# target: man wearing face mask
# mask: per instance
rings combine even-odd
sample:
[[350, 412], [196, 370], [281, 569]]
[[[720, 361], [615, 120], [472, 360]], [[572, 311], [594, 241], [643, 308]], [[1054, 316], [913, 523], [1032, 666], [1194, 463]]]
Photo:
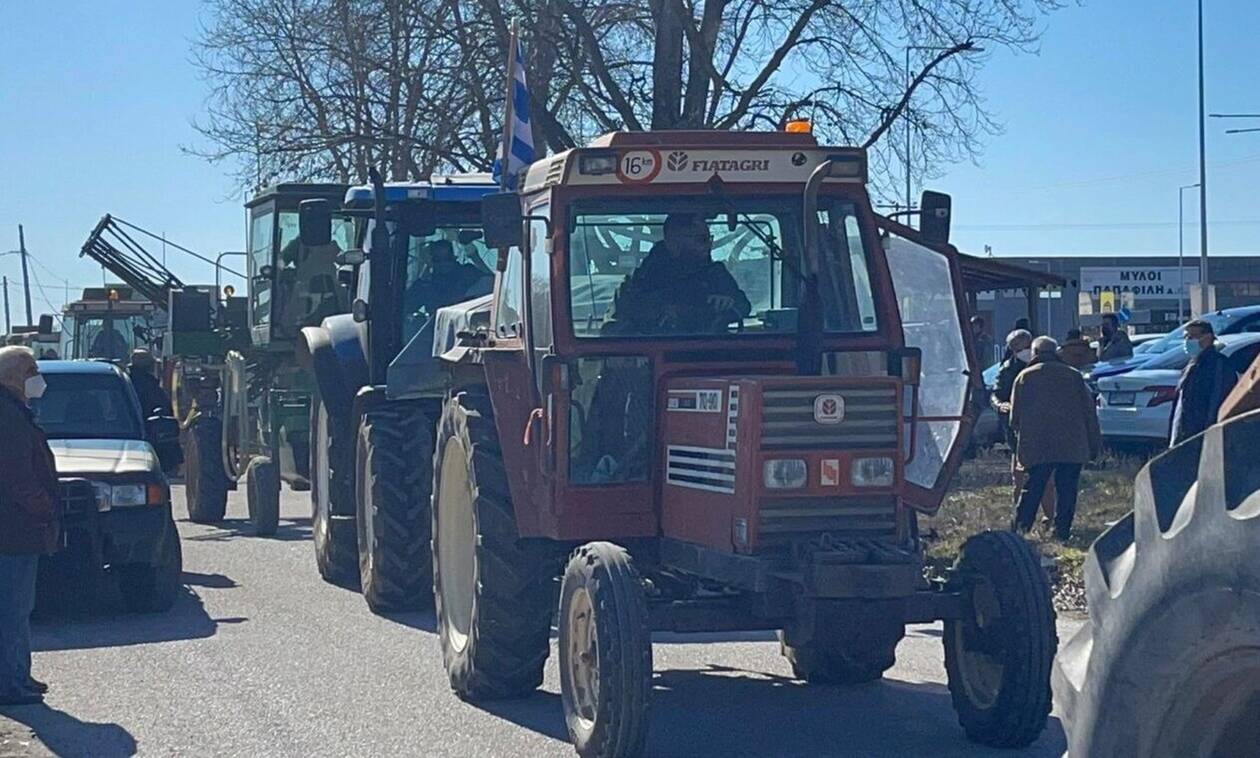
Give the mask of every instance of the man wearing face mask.
[[0, 426], [5, 432], [0, 437], [0, 705], [19, 705], [41, 703], [47, 686], [31, 677], [30, 615], [33, 609], [39, 556], [54, 552], [58, 546], [60, 513], [55, 462], [42, 431], [36, 425], [28, 402], [42, 396], [45, 388], [32, 351], [25, 347], [9, 346], [0, 349]]
[[1108, 313], [1103, 315], [1101, 325], [1101, 336], [1098, 349], [1098, 361], [1115, 361], [1131, 357], [1133, 353], [1132, 344], [1127, 333], [1120, 328], [1118, 317], [1114, 314]]
[[1184, 369], [1177, 388], [1177, 397], [1171, 424], [1170, 447], [1202, 432], [1215, 423], [1222, 403], [1236, 385], [1238, 377], [1227, 360], [1216, 347], [1214, 329], [1208, 321], [1196, 320], [1186, 325], [1183, 349], [1192, 358]]
[[[1008, 448], [1011, 452], [1011, 471], [1013, 486], [1013, 498], [1017, 500], [1027, 478], [1027, 471], [1019, 465], [1017, 455], [1017, 436], [1009, 423], [1011, 408], [1012, 391], [1017, 377], [1033, 360], [1032, 342], [1033, 338], [1029, 331], [1021, 328], [1010, 332], [1006, 339], [1006, 358], [1002, 365], [989, 401], [999, 417], [999, 424], [1005, 435]], [[1053, 520], [1055, 511], [1055, 495], [1053, 481], [1045, 493], [1042, 501], [1046, 520]]]

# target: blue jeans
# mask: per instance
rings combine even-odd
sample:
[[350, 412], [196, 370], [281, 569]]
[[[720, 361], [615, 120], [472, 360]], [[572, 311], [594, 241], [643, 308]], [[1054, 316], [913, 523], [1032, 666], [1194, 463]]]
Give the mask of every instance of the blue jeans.
[[28, 683], [31, 673], [31, 649], [30, 616], [34, 606], [39, 555], [0, 555], [0, 694], [12, 694], [28, 691]]

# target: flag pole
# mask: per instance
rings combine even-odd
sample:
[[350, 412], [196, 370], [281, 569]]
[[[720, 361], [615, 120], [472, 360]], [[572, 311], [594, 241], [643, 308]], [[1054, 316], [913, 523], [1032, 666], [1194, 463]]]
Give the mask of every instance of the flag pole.
[[509, 174], [512, 127], [514, 116], [514, 89], [516, 57], [519, 29], [518, 20], [513, 18], [510, 25], [509, 44], [508, 43], [505, 95], [505, 121], [503, 125], [500, 164], [500, 189], [508, 192], [510, 179]]

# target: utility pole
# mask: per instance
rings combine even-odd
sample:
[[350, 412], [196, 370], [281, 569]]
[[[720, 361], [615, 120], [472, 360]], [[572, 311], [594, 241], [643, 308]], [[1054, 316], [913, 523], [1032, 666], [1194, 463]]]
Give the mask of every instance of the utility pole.
[[32, 313], [30, 288], [27, 258], [27, 253], [24, 242], [24, 231], [22, 225], [19, 224], [19, 238], [20, 244], [19, 249], [21, 258], [25, 299], [26, 325], [30, 326], [34, 324]]
[[2, 277], [4, 294], [3, 292], [5, 326], [5, 335], [9, 334], [11, 330], [10, 316], [9, 297], [7, 276]]
[[1186, 302], [1184, 275], [1184, 236], [1183, 232], [1184, 216], [1184, 190], [1199, 187], [1198, 183], [1179, 187], [1179, 208], [1178, 231], [1179, 240], [1178, 267], [1179, 290], [1178, 301], [1178, 323], [1185, 323], [1184, 306]]
[[1207, 185], [1206, 178], [1204, 70], [1203, 35], [1203, 0], [1198, 0], [1198, 82], [1199, 116], [1199, 161], [1200, 231], [1200, 314], [1206, 314], [1209, 309], [1209, 295], [1210, 281], [1208, 271]]

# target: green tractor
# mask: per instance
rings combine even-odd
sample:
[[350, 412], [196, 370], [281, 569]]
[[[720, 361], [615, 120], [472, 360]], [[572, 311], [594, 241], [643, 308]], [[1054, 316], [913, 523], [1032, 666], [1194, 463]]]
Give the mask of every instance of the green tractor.
[[298, 235], [298, 207], [303, 200], [324, 199], [339, 206], [347, 188], [343, 185], [285, 183], [263, 189], [246, 204], [248, 216], [247, 251], [224, 254], [212, 263], [223, 272], [222, 259], [232, 254], [245, 257], [246, 296], [237, 296], [233, 286], [186, 286], [135, 241], [137, 237], [108, 216], [95, 229], [83, 251], [146, 295], [170, 317], [162, 352], [166, 357], [164, 376], [183, 427], [187, 508], [191, 521], [214, 524], [225, 517], [227, 493], [243, 481], [246, 486], [249, 519], [256, 534], [269, 537], [278, 529], [280, 483], [287, 482], [293, 490], [309, 490], [309, 421], [313, 380], [294, 360], [295, 339], [301, 329], [349, 308], [348, 291], [338, 274], [339, 255], [354, 238], [350, 219], [336, 221], [330, 242], [315, 246], [303, 244]]

